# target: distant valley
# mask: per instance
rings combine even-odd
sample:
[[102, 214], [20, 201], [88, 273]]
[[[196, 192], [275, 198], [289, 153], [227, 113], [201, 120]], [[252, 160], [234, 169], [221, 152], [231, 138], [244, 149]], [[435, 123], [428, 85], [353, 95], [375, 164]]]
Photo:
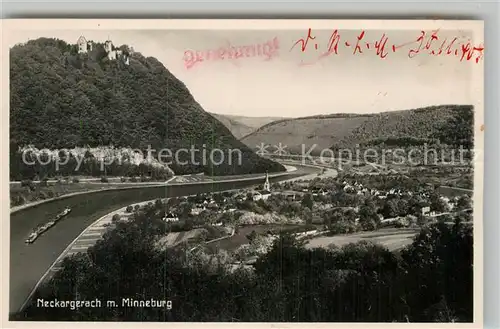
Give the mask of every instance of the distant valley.
[[228, 115], [213, 113], [210, 114], [213, 116], [228, 128], [237, 139], [240, 139], [254, 132], [261, 127], [270, 123], [279, 120], [284, 119], [280, 117], [252, 117], [232, 115]]

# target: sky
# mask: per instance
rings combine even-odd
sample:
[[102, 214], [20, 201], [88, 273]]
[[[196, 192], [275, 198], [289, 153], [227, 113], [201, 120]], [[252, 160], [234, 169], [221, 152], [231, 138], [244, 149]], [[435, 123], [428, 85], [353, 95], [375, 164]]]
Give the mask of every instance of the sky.
[[[473, 97], [471, 79], [473, 61], [461, 61], [455, 56], [436, 56], [421, 53], [409, 59], [408, 52], [418, 46], [417, 39], [420, 35], [419, 30], [366, 31], [361, 41], [361, 53], [353, 54], [356, 42], [361, 30], [338, 30], [339, 39], [338, 54], [332, 54], [318, 61], [319, 55], [327, 50], [332, 30], [315, 30], [310, 33], [316, 39], [308, 41], [307, 49], [302, 51], [300, 42], [292, 48], [296, 41], [309, 35], [307, 30], [210, 30], [108, 30], [27, 30], [9, 34], [9, 46], [41, 37], [55, 37], [76, 44], [78, 37], [83, 34], [87, 39], [102, 42], [111, 39], [116, 46], [127, 44], [145, 56], [155, 57], [179, 79], [185, 83], [194, 97], [206, 111], [215, 113], [259, 117], [299, 117], [322, 114], [343, 113], [373, 113], [407, 109], [444, 104], [472, 104], [478, 102]], [[205, 60], [188, 69], [185, 65], [186, 51], [201, 51], [221, 49], [230, 45], [236, 47], [269, 43], [266, 49], [276, 49], [273, 57], [266, 61], [264, 56], [217, 60]], [[446, 37], [450, 41], [456, 36], [465, 41], [468, 36], [462, 31], [440, 31], [434, 45], [436, 50]], [[387, 38], [386, 49], [388, 53], [382, 60], [372, 45], [385, 34]], [[412, 43], [393, 52], [392, 45], [401, 45], [407, 43]], [[371, 43], [368, 50], [365, 42]]]

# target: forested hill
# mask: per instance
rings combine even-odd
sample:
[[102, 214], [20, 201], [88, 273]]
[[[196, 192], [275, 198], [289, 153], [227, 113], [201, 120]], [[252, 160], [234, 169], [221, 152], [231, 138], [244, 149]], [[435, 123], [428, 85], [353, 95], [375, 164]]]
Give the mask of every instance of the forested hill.
[[183, 83], [165, 68], [156, 58], [143, 56], [123, 45], [119, 48], [129, 55], [129, 65], [119, 60], [108, 60], [103, 44], [96, 43], [88, 54], [77, 54], [77, 46], [56, 39], [40, 38], [13, 47], [10, 52], [10, 126], [11, 149], [28, 145], [33, 145], [38, 148], [58, 149], [79, 146], [93, 147], [107, 145], [145, 149], [150, 145], [154, 149], [168, 148], [174, 152], [181, 148], [189, 148], [193, 145], [201, 151], [204, 144], [208, 155], [212, 149], [230, 150], [241, 149], [243, 162], [213, 166], [209, 163], [202, 165], [201, 152], [196, 152], [195, 160], [201, 165], [193, 164], [188, 154], [189, 165], [171, 165], [175, 173], [204, 172], [217, 175], [248, 173], [285, 170], [280, 164], [261, 158], [234, 137], [228, 129], [200, 106]]
[[284, 144], [290, 153], [301, 153], [303, 149], [308, 150], [315, 146], [315, 150], [319, 152], [324, 149], [352, 149], [359, 145], [375, 145], [380, 144], [404, 146], [427, 143], [431, 144], [437, 141], [447, 145], [459, 144], [469, 148], [472, 144], [473, 135], [474, 109], [472, 105], [440, 105], [429, 107], [380, 113], [352, 114], [339, 113], [335, 114], [278, 120], [263, 126], [251, 134], [240, 139], [249, 146], [258, 145], [262, 142], [273, 145]]

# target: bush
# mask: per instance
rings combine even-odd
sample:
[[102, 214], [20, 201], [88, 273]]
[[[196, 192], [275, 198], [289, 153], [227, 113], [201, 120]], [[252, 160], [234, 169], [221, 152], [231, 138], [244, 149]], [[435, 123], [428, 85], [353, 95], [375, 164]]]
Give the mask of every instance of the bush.
[[346, 234], [354, 232], [356, 230], [354, 224], [346, 221], [337, 221], [329, 226], [329, 231], [330, 235], [342, 234]]
[[21, 195], [16, 195], [18, 196], [14, 196], [11, 198], [11, 202], [12, 206], [19, 206], [25, 203], [26, 202], [25, 198]]
[[28, 186], [29, 187], [33, 186], [33, 181], [31, 180], [24, 180], [22, 181], [21, 182], [21, 186], [24, 187]]
[[121, 218], [119, 214], [114, 214], [112, 217], [112, 222], [114, 223], [120, 220]]
[[378, 225], [376, 221], [374, 219], [370, 218], [368, 219], [362, 220], [361, 219], [359, 223], [363, 231], [372, 231], [377, 229]]
[[135, 205], [134, 208], [135, 212], [136, 211], [140, 210], [140, 205]]
[[110, 181], [105, 177], [101, 177], [101, 182], [103, 183], [107, 183]]
[[121, 177], [121, 179], [120, 179], [122, 183], [126, 182], [126, 178], [125, 177]]
[[137, 178], [135, 177], [131, 177], [130, 180], [130, 182], [134, 182], [133, 183], [137, 182]]
[[246, 235], [246, 237], [248, 240], [248, 241], [252, 242], [257, 236], [258, 235], [256, 231], [254, 229], [252, 232]]
[[73, 183], [79, 183], [80, 182], [78, 178], [73, 178], [72, 182], [73, 180]]
[[134, 209], [132, 205], [130, 205], [126, 207], [126, 211], [127, 213], [131, 213]]

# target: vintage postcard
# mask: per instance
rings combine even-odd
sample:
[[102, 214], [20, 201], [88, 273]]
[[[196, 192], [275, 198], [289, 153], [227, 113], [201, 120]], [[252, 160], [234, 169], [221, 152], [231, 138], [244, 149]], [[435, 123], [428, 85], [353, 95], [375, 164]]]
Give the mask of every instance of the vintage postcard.
[[[261, 325], [351, 325], [356, 322], [387, 325], [411, 324], [478, 327], [482, 325], [483, 133], [484, 42], [482, 21], [406, 20], [3, 20], [3, 126], [10, 135], [1, 148], [11, 161], [2, 168], [11, 180], [3, 195], [10, 198], [10, 220], [3, 225], [4, 310], [9, 327], [22, 326], [24, 322], [147, 322], [234, 323], [257, 322]], [[6, 200], [3, 206], [5, 216], [9, 216]]]

